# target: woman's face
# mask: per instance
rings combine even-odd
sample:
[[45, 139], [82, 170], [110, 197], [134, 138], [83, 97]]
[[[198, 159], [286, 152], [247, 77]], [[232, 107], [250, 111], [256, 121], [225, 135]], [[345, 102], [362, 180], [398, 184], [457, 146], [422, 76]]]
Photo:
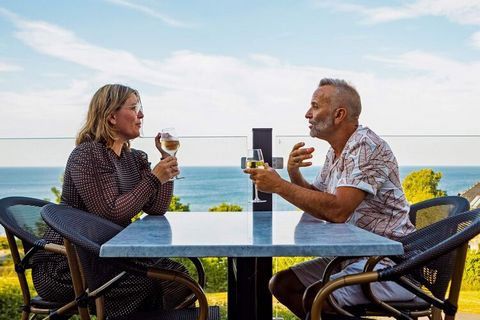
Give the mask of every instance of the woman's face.
[[139, 136], [142, 123], [141, 119], [144, 117], [142, 109], [140, 105], [140, 101], [136, 95], [132, 93], [121, 108], [113, 113], [110, 118], [110, 122], [114, 127], [116, 131], [118, 138], [126, 142]]

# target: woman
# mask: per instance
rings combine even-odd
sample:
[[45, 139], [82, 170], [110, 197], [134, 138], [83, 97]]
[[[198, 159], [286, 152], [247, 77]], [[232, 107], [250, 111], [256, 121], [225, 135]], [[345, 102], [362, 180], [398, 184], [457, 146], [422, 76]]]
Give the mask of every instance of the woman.
[[[90, 103], [86, 121], [76, 139], [76, 148], [72, 151], [66, 166], [61, 201], [64, 204], [99, 215], [123, 227], [127, 226], [140, 211], [160, 216], [165, 213], [171, 200], [173, 189], [173, 181], [168, 181], [179, 173], [177, 160], [161, 149], [159, 135], [155, 139], [155, 143], [161, 154], [161, 159], [151, 170], [146, 153], [129, 148], [131, 140], [139, 136], [144, 115], [139, 94], [136, 90], [120, 84], [102, 86], [95, 94]], [[119, 286], [107, 293], [105, 304], [107, 317], [127, 315], [140, 309], [164, 308], [169, 309], [175, 306], [191, 292], [185, 287], [173, 282], [157, 281], [128, 275]], [[35, 255], [32, 275], [35, 287], [42, 298], [57, 301], [70, 301], [75, 299], [66, 257], [46, 252], [40, 252]], [[160, 259], [156, 265], [185, 272], [184, 266], [168, 259]], [[44, 236], [48, 241], [63, 244], [61, 236], [49, 228]]]

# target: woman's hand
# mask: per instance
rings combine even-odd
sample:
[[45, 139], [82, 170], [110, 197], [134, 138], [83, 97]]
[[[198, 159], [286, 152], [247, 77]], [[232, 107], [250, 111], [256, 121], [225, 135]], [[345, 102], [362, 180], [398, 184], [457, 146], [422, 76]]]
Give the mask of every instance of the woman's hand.
[[155, 145], [157, 149], [158, 149], [161, 154], [162, 159], [163, 158], [166, 158], [170, 155], [167, 152], [162, 149], [160, 140], [161, 136], [161, 132], [160, 134], [159, 132], [155, 138]]
[[153, 174], [159, 179], [162, 184], [168, 181], [172, 178], [176, 176], [180, 173], [178, 166], [177, 158], [172, 156], [167, 156], [167, 157], [159, 162], [152, 170], [152, 174]]

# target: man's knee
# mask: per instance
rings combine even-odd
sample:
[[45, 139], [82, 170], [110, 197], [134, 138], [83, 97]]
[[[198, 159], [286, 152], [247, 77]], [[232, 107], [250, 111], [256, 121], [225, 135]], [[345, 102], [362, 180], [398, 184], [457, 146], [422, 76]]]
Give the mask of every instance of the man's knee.
[[301, 293], [305, 290], [305, 286], [301, 283], [293, 271], [289, 269], [285, 269], [273, 275], [269, 282], [269, 288], [271, 293], [276, 297], [287, 295], [293, 293]]

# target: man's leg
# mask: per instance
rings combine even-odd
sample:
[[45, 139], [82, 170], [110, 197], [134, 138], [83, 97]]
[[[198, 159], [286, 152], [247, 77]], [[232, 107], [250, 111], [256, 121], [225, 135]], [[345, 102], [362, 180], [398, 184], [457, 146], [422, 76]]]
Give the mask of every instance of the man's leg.
[[303, 308], [303, 296], [306, 288], [291, 269], [286, 269], [275, 274], [271, 279], [269, 283], [269, 288], [272, 295], [276, 297], [278, 301], [284, 305], [290, 310], [298, 317], [301, 319], [305, 318], [306, 314]]
[[285, 270], [281, 271], [274, 275], [270, 281], [269, 286], [271, 293], [283, 304], [287, 307], [298, 317], [304, 320], [306, 313], [303, 307], [303, 298], [306, 288], [322, 279], [325, 268], [331, 260], [331, 258], [320, 257], [297, 264]]

